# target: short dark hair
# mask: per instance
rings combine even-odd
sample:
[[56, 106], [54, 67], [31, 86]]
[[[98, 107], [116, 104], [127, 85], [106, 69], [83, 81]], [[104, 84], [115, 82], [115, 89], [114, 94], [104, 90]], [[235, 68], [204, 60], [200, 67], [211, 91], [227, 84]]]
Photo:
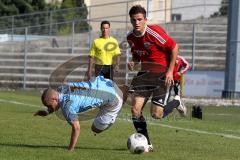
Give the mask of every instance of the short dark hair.
[[102, 21], [101, 23], [101, 27], [100, 25], [101, 28], [104, 24], [108, 24], [110, 28], [110, 22], [105, 20], [106, 21]]
[[50, 88], [48, 88], [44, 90], [41, 97], [41, 100], [44, 105], [47, 106], [45, 99], [46, 99], [49, 89]]
[[52, 89], [50, 88], [48, 88], [44, 90], [41, 97], [41, 100], [44, 106], [46, 106], [48, 109], [48, 114], [55, 112], [53, 111], [55, 110], [50, 107], [48, 105], [46, 101], [46, 99], [49, 95], [49, 91], [50, 93]]
[[136, 14], [141, 13], [145, 16], [143, 17], [146, 18], [146, 12], [145, 8], [140, 5], [136, 5], [132, 6], [129, 12], [129, 16], [131, 17], [131, 16]]

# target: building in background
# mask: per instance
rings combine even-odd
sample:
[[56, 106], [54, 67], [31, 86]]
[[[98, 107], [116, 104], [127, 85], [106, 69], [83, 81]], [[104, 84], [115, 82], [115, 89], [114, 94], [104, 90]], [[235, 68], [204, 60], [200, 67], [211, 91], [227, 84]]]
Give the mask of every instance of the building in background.
[[147, 16], [150, 24], [154, 24], [167, 23], [174, 21], [190, 20], [198, 18], [209, 18], [213, 13], [218, 11], [221, 5], [221, 0], [138, 0], [134, 1], [128, 0], [117, 0], [113, 2], [110, 0], [85, 0], [85, 3], [88, 7], [89, 15], [89, 19], [92, 19], [91, 24], [94, 30], [98, 29], [98, 24], [100, 20], [106, 19], [110, 21], [115, 22], [112, 27], [115, 28], [121, 28], [130, 26], [129, 21], [128, 12], [132, 5], [140, 4], [146, 8], [147, 12]]
[[171, 20], [174, 21], [189, 20], [199, 18], [209, 18], [213, 13], [218, 11], [220, 7], [221, 3], [222, 0], [170, 0], [172, 1], [171, 6]]
[[[179, 21], [190, 20], [198, 18], [209, 18], [213, 13], [218, 11], [221, 5], [221, 0], [161, 0], [115, 0], [114, 2], [111, 0], [83, 0], [88, 9], [88, 19], [90, 19], [89, 23], [92, 27], [92, 30], [99, 30], [99, 23], [103, 20], [108, 20], [112, 22], [111, 28], [126, 28], [131, 27], [129, 20], [128, 12], [130, 8], [134, 5], [139, 4], [145, 7], [147, 14], [148, 22], [151, 24], [155, 24], [168, 23], [172, 21]], [[46, 0], [47, 3], [61, 3], [63, 0]]]
[[90, 25], [91, 24], [93, 30], [98, 30], [100, 21], [104, 20], [105, 19], [110, 21], [111, 22], [115, 22], [110, 26], [113, 28], [122, 28], [131, 27], [129, 20], [128, 12], [129, 10], [133, 5], [140, 4], [145, 7], [145, 8], [147, 12], [147, 17], [149, 21], [149, 23], [156, 24], [168, 22], [171, 20], [171, 10], [169, 9], [171, 6], [171, 0], [139, 0], [135, 1], [125, 0], [115, 0], [114, 2], [111, 0], [85, 0], [85, 3], [88, 7], [89, 15], [88, 13], [88, 18], [91, 19]]

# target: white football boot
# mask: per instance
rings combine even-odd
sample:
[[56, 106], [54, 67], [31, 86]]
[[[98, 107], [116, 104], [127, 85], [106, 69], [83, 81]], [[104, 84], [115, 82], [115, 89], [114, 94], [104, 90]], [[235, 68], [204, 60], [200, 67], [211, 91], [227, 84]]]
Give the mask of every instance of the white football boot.
[[153, 145], [151, 143], [150, 146], [149, 144], [145, 150], [145, 152], [153, 152]]
[[177, 106], [176, 108], [181, 116], [184, 117], [188, 116], [187, 115], [187, 109], [183, 102], [182, 101], [179, 95], [176, 95], [174, 98], [174, 100], [178, 100], [180, 104], [179, 104], [178, 108]]

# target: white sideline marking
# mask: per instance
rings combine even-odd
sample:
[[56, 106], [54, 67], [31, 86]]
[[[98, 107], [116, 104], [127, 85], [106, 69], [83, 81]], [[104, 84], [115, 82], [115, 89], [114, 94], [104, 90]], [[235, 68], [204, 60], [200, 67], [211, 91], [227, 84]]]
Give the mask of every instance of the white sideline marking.
[[[233, 135], [229, 134], [219, 133], [210, 132], [201, 130], [193, 129], [179, 127], [167, 125], [165, 124], [156, 123], [152, 122], [148, 122], [148, 124], [153, 125], [159, 126], [167, 128], [182, 130], [190, 132], [198, 133], [202, 134], [215, 135], [225, 137], [225, 138], [236, 139], [240, 140], [240, 137], [238, 136]], [[132, 122], [132, 121], [124, 119], [120, 119], [128, 122]]]
[[9, 103], [14, 104], [27, 106], [37, 108], [35, 107], [40, 108], [41, 108], [41, 106], [29, 104], [15, 101], [9, 100], [0, 99], [0, 102]]
[[227, 134], [221, 133], [217, 133], [200, 130], [192, 129], [178, 127], [166, 125], [164, 124], [159, 124], [150, 122], [150, 124], [155, 125], [157, 125], [168, 128], [177, 129], [191, 132], [203, 134], [214, 135], [225, 137], [225, 138], [238, 139], [240, 140], [240, 137], [238, 136]]
[[[235, 139], [239, 139], [240, 141], [240, 137], [239, 136], [235, 136], [230, 134], [218, 133], [210, 132], [201, 130], [185, 128], [173, 126], [168, 125], [164, 124], [149, 122], [148, 123], [148, 124], [153, 125], [159, 126], [167, 128], [182, 130], [190, 132], [198, 133], [203, 134], [214, 135], [221, 136], [226, 138]], [[31, 107], [40, 108], [41, 106], [29, 104], [15, 101], [11, 101], [2, 99], [0, 99], [0, 102], [10, 103], [14, 104], [27, 106]], [[117, 118], [128, 122], [130, 122], [132, 121], [121, 118]]]

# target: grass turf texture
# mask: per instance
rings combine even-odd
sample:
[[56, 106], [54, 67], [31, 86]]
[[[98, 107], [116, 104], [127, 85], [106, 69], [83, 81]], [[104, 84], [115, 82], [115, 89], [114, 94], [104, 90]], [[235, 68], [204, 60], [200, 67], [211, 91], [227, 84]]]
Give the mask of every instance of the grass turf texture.
[[[81, 122], [81, 132], [75, 152], [68, 152], [66, 149], [69, 142], [71, 129], [67, 122], [61, 120], [54, 114], [47, 117], [34, 117], [33, 113], [42, 107], [40, 100], [40, 94], [37, 92], [29, 92], [18, 91], [14, 92], [0, 92], [0, 160], [32, 160], [36, 159], [41, 160], [77, 159], [106, 160], [123, 160], [121, 159], [136, 160], [146, 159], [157, 160], [161, 159], [168, 160], [239, 160], [240, 155], [239, 151], [240, 137], [240, 107], [216, 107], [212, 106], [203, 108], [203, 120], [193, 119], [189, 116], [186, 118], [180, 118], [176, 111], [167, 118], [162, 120], [154, 120], [148, 118], [148, 128], [154, 147], [154, 152], [140, 155], [131, 154], [127, 149], [126, 143], [128, 136], [134, 133], [133, 125], [130, 121], [130, 106], [125, 105], [116, 123], [108, 130], [96, 136], [90, 131], [92, 120]], [[32, 105], [15, 104], [11, 101], [15, 101]], [[149, 117], [149, 111], [146, 107], [144, 114]]]

